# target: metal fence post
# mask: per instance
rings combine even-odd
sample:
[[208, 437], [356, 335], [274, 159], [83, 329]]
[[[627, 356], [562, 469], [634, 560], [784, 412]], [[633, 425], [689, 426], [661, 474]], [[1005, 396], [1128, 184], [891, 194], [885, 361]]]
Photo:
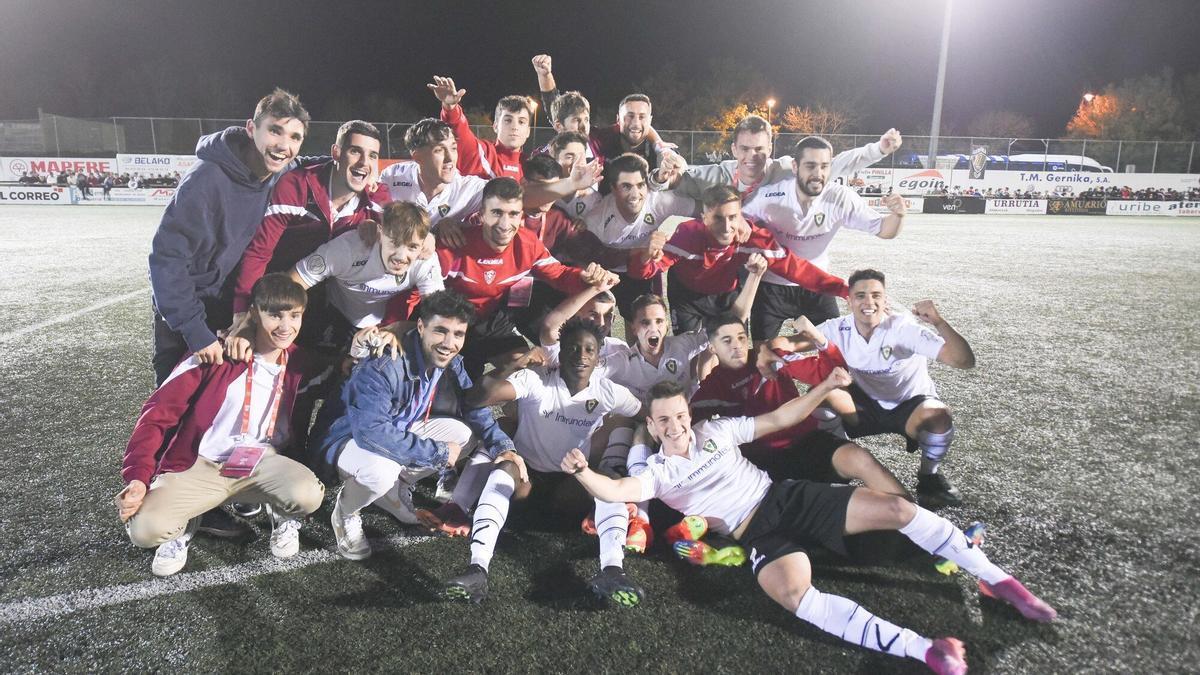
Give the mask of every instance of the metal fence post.
[[120, 140], [120, 136], [117, 125], [115, 116], [111, 118], [113, 126], [115, 142], [117, 153], [121, 153]]
[[1192, 173], [1192, 162], [1194, 154], [1195, 142], [1192, 142], [1189, 147], [1189, 156], [1187, 168], [1187, 173]]
[[1116, 160], [1116, 165], [1115, 170], [1118, 174], [1122, 172], [1120, 164], [1120, 160], [1122, 148], [1122, 141], [1118, 140], [1118, 146]]
[[54, 123], [55, 140], [56, 150], [56, 156], [61, 157], [62, 155], [59, 138], [57, 120], [57, 116], [52, 116]]
[[152, 138], [152, 152], [157, 155], [157, 149], [156, 136], [154, 128], [154, 117], [149, 118], [151, 134]]
[[1152, 164], [1151, 173], [1156, 173], [1156, 165], [1157, 157], [1159, 146], [1159, 142], [1155, 140], [1154, 146], [1154, 150], [1152, 158]]
[[695, 158], [694, 139], [695, 131], [691, 130], [689, 133], [689, 162], [695, 163]]
[[198, 125], [199, 132], [199, 136], [197, 137], [201, 137], [204, 136], [204, 132], [203, 128], [202, 119], [200, 118], [196, 118]]

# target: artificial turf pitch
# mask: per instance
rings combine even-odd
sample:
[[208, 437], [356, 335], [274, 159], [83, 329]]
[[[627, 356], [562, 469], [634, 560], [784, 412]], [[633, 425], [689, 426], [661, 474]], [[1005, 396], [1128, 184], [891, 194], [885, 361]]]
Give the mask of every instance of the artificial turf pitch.
[[[650, 595], [637, 609], [599, 608], [588, 598], [585, 582], [597, 570], [596, 543], [572, 526], [534, 525], [503, 533], [491, 569], [491, 597], [479, 607], [439, 600], [440, 581], [465, 568], [467, 542], [428, 536], [371, 510], [364, 516], [377, 553], [361, 564], [334, 555], [328, 503], [304, 525], [301, 556], [286, 562], [271, 559], [264, 534], [248, 545], [198, 537], [184, 572], [164, 581], [149, 574], [150, 553], [130, 546], [112, 507], [123, 449], [140, 406], [152, 389], [146, 255], [160, 212], [153, 208], [6, 207], [0, 211], [0, 470], [8, 485], [0, 516], [0, 671], [126, 671], [685, 672], [922, 672], [924, 665], [866, 651], [813, 629], [768, 600], [745, 569], [696, 569], [671, 559], [663, 547], [627, 559], [626, 568]], [[939, 575], [927, 555], [880, 567], [821, 560], [814, 566], [814, 584], [927, 636], [955, 635], [965, 642], [972, 672], [1177, 672], [1197, 669], [1197, 608], [1200, 604], [1198, 379], [1200, 345], [1194, 307], [1200, 256], [1200, 223], [1196, 219], [945, 216], [913, 215], [894, 242], [846, 232], [834, 242], [833, 271], [842, 275], [867, 265], [887, 272], [891, 293], [909, 304], [928, 296], [973, 346], [979, 363], [973, 371], [933, 368], [940, 392], [955, 412], [957, 435], [945, 469], [964, 493], [966, 505], [941, 512], [961, 526], [980, 519], [989, 525], [986, 552], [1060, 610], [1060, 620], [1046, 627], [1024, 621], [1010, 608], [979, 597], [972, 579]], [[867, 443], [908, 487], [915, 483], [916, 461], [893, 436]]]

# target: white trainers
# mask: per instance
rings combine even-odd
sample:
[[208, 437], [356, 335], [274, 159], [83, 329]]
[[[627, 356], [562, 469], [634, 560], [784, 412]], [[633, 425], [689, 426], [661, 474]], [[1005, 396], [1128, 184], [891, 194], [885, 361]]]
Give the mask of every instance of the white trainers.
[[443, 473], [439, 478], [434, 496], [434, 499], [440, 504], [445, 504], [451, 500], [459, 478], [457, 472], [451, 473]]
[[153, 575], [160, 577], [165, 577], [173, 575], [180, 571], [186, 564], [188, 556], [188, 550], [190, 542], [198, 528], [200, 521], [200, 517], [190, 520], [183, 533], [177, 538], [161, 544], [157, 549], [151, 567]]
[[370, 556], [372, 552], [370, 545], [363, 531], [361, 516], [357, 513], [346, 516], [342, 516], [341, 503], [341, 491], [339, 491], [331, 515], [331, 523], [337, 544], [337, 552], [343, 557], [350, 560], [361, 560]]
[[414, 486], [403, 480], [398, 480], [392, 489], [375, 501], [374, 505], [393, 516], [402, 523], [412, 525], [419, 524], [412, 497]]
[[267, 511], [271, 518], [272, 528], [270, 539], [270, 552], [277, 558], [289, 558], [295, 556], [299, 551], [300, 546], [299, 537], [302, 522], [297, 518], [287, 518], [277, 514], [270, 505], [266, 505]]

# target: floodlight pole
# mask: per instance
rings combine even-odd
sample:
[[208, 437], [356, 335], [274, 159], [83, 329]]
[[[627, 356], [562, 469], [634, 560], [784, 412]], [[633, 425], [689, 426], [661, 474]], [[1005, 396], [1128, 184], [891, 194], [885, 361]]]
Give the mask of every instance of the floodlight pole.
[[945, 0], [945, 9], [941, 41], [939, 61], [932, 122], [931, 121], [930, 140], [926, 168], [931, 169], [935, 168], [938, 154], [938, 142], [943, 99], [944, 85], [953, 0]]

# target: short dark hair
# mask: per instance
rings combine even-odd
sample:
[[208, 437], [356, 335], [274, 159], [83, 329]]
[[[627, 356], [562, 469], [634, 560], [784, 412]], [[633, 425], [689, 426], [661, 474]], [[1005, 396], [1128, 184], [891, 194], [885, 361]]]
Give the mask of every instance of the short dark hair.
[[738, 136], [744, 132], [754, 134], [763, 132], [767, 133], [770, 140], [774, 139], [774, 131], [770, 124], [765, 119], [758, 115], [750, 114], [740, 120], [732, 129], [730, 139], [732, 144], [736, 144]]
[[[501, 115], [502, 111], [514, 113], [525, 111], [532, 118], [533, 110], [531, 99], [527, 96], [521, 95], [509, 95], [500, 99], [497, 104], [494, 117], [497, 121]], [[530, 121], [532, 125], [532, 119]]]
[[559, 334], [559, 341], [560, 345], [565, 343], [569, 337], [577, 333], [584, 333], [592, 335], [595, 339], [598, 346], [602, 345], [604, 341], [604, 336], [600, 328], [594, 323], [581, 317], [572, 317], [565, 322], [560, 329]]
[[415, 239], [424, 240], [430, 230], [430, 219], [426, 210], [410, 202], [404, 201], [393, 201], [384, 206], [380, 225], [380, 229], [384, 236], [401, 245], [405, 244]]
[[281, 272], [275, 272], [263, 276], [253, 285], [251, 293], [251, 304], [261, 312], [272, 313], [306, 307], [307, 299], [307, 293], [303, 286], [292, 280], [288, 274]]
[[647, 95], [640, 93], [633, 93], [635, 94], [630, 94], [624, 97], [619, 103], [618, 109], [624, 108], [628, 103], [635, 102], [643, 102], [652, 107], [650, 99]]
[[653, 385], [650, 389], [647, 396], [647, 405], [656, 400], [672, 398], [678, 396], [682, 396], [686, 402], [687, 397], [686, 393], [682, 386], [677, 382], [673, 380], [663, 380]]
[[566, 118], [584, 112], [590, 113], [590, 102], [578, 91], [573, 90], [562, 93], [552, 101], [550, 108], [550, 115], [553, 122], [565, 124]]
[[310, 116], [299, 100], [297, 96], [277, 86], [271, 93], [259, 100], [255, 109], [253, 120], [256, 125], [266, 117], [270, 116], [280, 119], [296, 119], [301, 122], [306, 133], [310, 122]]
[[745, 323], [741, 318], [730, 312], [723, 312], [713, 316], [706, 317], [704, 323], [704, 328], [707, 335], [711, 338], [715, 337], [716, 332], [721, 328], [727, 325], [738, 325], [745, 328]]
[[481, 202], [484, 202], [491, 197], [495, 197], [503, 201], [522, 200], [524, 195], [522, 186], [514, 179], [510, 177], [499, 177], [489, 180], [486, 184], [482, 192]]
[[572, 143], [578, 143], [583, 145], [586, 151], [588, 144], [588, 138], [582, 134], [577, 132], [561, 132], [554, 137], [550, 142], [548, 146], [551, 155], [556, 157], [568, 145]]
[[434, 145], [454, 136], [452, 128], [446, 123], [436, 118], [424, 118], [413, 125], [405, 132], [405, 144], [410, 154], [416, 150]]
[[639, 312], [649, 306], [658, 305], [663, 307], [664, 311], [667, 311], [667, 305], [664, 299], [659, 295], [651, 293], [647, 293], [639, 296], [634, 300], [630, 307], [630, 315], [631, 319], [636, 317]]
[[824, 138], [819, 136], [808, 136], [799, 140], [795, 145], [793, 149], [793, 158], [798, 161], [801, 157], [804, 150], [808, 149], [829, 150], [832, 154], [833, 148], [830, 142]]
[[347, 147], [351, 136], [357, 134], [369, 137], [379, 141], [381, 140], [381, 135], [378, 129], [370, 123], [363, 120], [350, 120], [341, 125], [338, 130], [335, 140], [336, 146], [343, 150]]
[[452, 290], [441, 290], [422, 297], [418, 309], [418, 315], [422, 322], [429, 323], [436, 316], [451, 319], [456, 319], [471, 324], [477, 315], [473, 304], [462, 295]]
[[885, 274], [876, 270], [868, 268], [857, 270], [851, 274], [847, 281], [847, 287], [851, 287], [859, 281], [866, 280], [876, 280], [886, 287]]
[[713, 209], [727, 203], [741, 201], [741, 196], [731, 186], [720, 184], [705, 189], [702, 195], [702, 205], [705, 210]]
[[562, 168], [554, 158], [548, 155], [542, 154], [529, 157], [523, 161], [523, 168], [525, 177], [538, 180], [559, 179], [563, 177], [563, 172]]
[[647, 179], [649, 171], [648, 162], [640, 156], [632, 153], [625, 153], [607, 162], [604, 171], [605, 184], [611, 188], [615, 186], [618, 176], [622, 173], [638, 173], [643, 180]]

